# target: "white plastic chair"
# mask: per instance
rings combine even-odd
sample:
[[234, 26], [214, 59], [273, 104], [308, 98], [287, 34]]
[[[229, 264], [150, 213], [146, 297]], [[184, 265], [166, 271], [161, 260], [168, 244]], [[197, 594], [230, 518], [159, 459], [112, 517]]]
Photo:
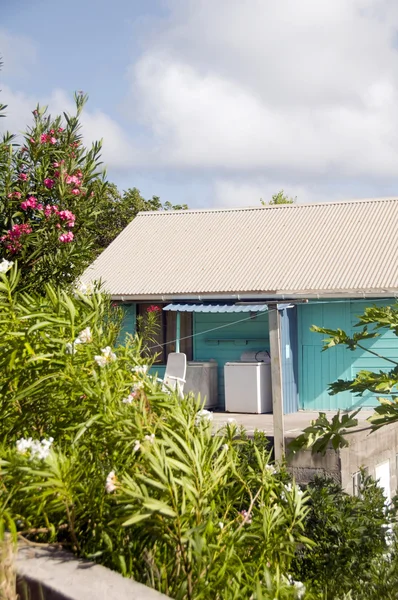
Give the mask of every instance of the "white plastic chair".
[[171, 390], [176, 390], [180, 398], [183, 398], [183, 391], [186, 380], [186, 353], [170, 353], [168, 356], [163, 383], [165, 388]]

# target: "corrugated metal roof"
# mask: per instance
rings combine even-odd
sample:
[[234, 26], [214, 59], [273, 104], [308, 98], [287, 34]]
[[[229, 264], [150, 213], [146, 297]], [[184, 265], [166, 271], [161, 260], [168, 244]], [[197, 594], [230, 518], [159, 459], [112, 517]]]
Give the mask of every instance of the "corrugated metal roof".
[[142, 298], [168, 295], [170, 299], [203, 294], [211, 295], [244, 293], [272, 295], [345, 293], [354, 291], [364, 293], [398, 291], [398, 246], [397, 242], [398, 198], [389, 199], [236, 209], [140, 213], [84, 273], [82, 282], [102, 279], [105, 289], [113, 295]]
[[239, 305], [199, 304], [169, 304], [162, 309], [166, 311], [183, 312], [212, 313], [239, 313], [260, 312], [264, 312], [268, 310], [268, 306], [264, 304], [254, 305]]

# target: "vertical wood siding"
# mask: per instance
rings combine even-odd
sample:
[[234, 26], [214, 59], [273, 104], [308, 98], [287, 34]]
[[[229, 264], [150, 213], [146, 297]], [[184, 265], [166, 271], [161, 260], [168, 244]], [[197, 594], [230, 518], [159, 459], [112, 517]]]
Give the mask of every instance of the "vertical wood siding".
[[[308, 410], [331, 410], [355, 408], [361, 406], [377, 406], [377, 400], [375, 394], [367, 393], [361, 397], [345, 392], [332, 396], [328, 394], [328, 385], [338, 379], [352, 379], [359, 370], [387, 370], [391, 369], [391, 364], [360, 349], [353, 352], [342, 347], [338, 346], [322, 352], [324, 336], [310, 331], [311, 324], [334, 329], [341, 328], [351, 335], [356, 331], [355, 325], [358, 317], [366, 307], [376, 305], [380, 306], [393, 304], [395, 299], [379, 301], [342, 301], [302, 305], [298, 306], [299, 358], [299, 386], [300, 408]], [[385, 357], [398, 360], [398, 341], [393, 332], [380, 330], [380, 337], [362, 343]]]
[[[218, 362], [218, 376], [219, 404], [222, 409], [225, 405], [224, 376], [224, 366], [226, 362], [239, 360], [242, 353], [246, 351], [254, 351], [269, 350], [269, 340], [268, 313], [257, 313], [256, 318], [250, 319], [247, 313], [236, 314], [210, 313], [194, 313], [193, 330], [195, 335], [193, 341], [193, 352], [194, 360], [201, 361], [213, 359]], [[207, 330], [227, 324], [231, 326], [205, 333]], [[247, 319], [239, 323], [243, 319]]]
[[282, 366], [283, 399], [284, 409], [284, 414], [288, 414], [297, 412], [299, 404], [298, 399], [298, 355], [297, 322], [297, 307], [281, 309], [281, 344]]
[[130, 304], [124, 304], [121, 306], [124, 312], [124, 316], [120, 333], [118, 339], [118, 343], [124, 344], [127, 333], [133, 335], [136, 333], [136, 303]]

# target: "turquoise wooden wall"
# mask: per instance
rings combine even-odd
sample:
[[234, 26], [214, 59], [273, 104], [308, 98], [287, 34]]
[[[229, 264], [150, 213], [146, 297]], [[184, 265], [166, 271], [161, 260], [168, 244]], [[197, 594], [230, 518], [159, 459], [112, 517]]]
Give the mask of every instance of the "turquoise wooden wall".
[[134, 335], [136, 331], [136, 304], [123, 304], [122, 307], [124, 314], [121, 331], [119, 335], [118, 342], [123, 345], [127, 333], [133, 335]]
[[[250, 319], [248, 313], [233, 314], [229, 313], [194, 313], [193, 318], [193, 354], [194, 360], [201, 361], [213, 359], [217, 361], [218, 366], [219, 404], [221, 408], [225, 406], [224, 381], [224, 366], [226, 362], [239, 360], [242, 353], [246, 351], [254, 351], [269, 350], [269, 338], [268, 313], [257, 313], [256, 318]], [[210, 332], [204, 333], [208, 330], [225, 325], [229, 326]]]
[[[373, 356], [360, 349], [353, 352], [342, 347], [338, 346], [322, 352], [324, 335], [311, 332], [310, 328], [313, 324], [333, 329], [340, 328], [351, 334], [357, 329], [353, 327], [358, 321], [357, 317], [363, 312], [364, 308], [375, 304], [380, 306], [394, 304], [394, 299], [381, 301], [339, 301], [324, 303], [320, 302], [298, 306], [299, 372], [299, 388], [300, 408], [308, 410], [330, 410], [354, 408], [361, 406], [377, 406], [376, 396], [368, 392], [361, 397], [345, 392], [332, 396], [327, 393], [328, 385], [338, 379], [352, 379], [359, 370], [389, 370], [392, 365], [381, 359]], [[398, 348], [397, 337], [390, 331], [380, 332], [382, 336], [362, 343], [384, 356], [398, 360]]]
[[299, 405], [298, 382], [298, 355], [297, 322], [297, 306], [292, 306], [288, 308], [284, 308], [280, 311], [281, 333], [281, 350], [282, 368], [283, 402], [284, 414], [290, 414], [298, 411]]

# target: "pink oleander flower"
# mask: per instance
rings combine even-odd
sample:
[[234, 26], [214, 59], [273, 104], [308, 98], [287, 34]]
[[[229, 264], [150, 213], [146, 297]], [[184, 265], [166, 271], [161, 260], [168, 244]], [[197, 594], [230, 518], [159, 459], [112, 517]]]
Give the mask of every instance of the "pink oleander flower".
[[59, 216], [61, 220], [66, 221], [66, 225], [69, 229], [70, 228], [74, 227], [76, 216], [69, 210], [59, 211], [58, 216]]
[[51, 189], [54, 187], [55, 183], [55, 181], [53, 179], [49, 178], [45, 178], [43, 182], [46, 188]]
[[7, 232], [7, 234], [2, 236], [0, 240], [11, 254], [16, 254], [22, 249], [22, 245], [20, 241], [21, 236], [25, 234], [26, 235], [32, 232], [32, 227], [28, 224], [20, 224], [22, 225], [14, 224], [12, 229]]
[[56, 168], [58, 168], [60, 165], [60, 163], [56, 161], [53, 163], [53, 167]]
[[67, 210], [64, 210], [59, 212], [59, 216], [61, 220], [65, 220], [66, 221], [71, 220], [75, 220], [75, 216], [71, 211]]
[[15, 198], [20, 199], [21, 197], [21, 193], [17, 191], [16, 192], [10, 193], [9, 193], [7, 197], [11, 199], [11, 198]]
[[19, 179], [23, 181], [26, 181], [28, 178], [27, 174], [23, 173], [20, 173], [19, 175]]
[[72, 242], [74, 238], [74, 234], [72, 232], [68, 232], [68, 233], [61, 234], [59, 238], [59, 241], [63, 243], [68, 243]]
[[47, 143], [48, 139], [48, 135], [46, 134], [41, 134], [40, 137], [40, 141], [43, 145], [43, 143]]
[[151, 305], [147, 308], [147, 312], [149, 313], [154, 312], [160, 312], [161, 310], [161, 308], [159, 306], [155, 305]]
[[31, 137], [29, 140], [32, 144], [35, 144], [36, 143], [35, 139]]
[[38, 209], [36, 210], [43, 210], [44, 206], [43, 208], [43, 204], [39, 203], [36, 208]]
[[20, 205], [23, 210], [27, 210], [28, 208], [35, 209], [37, 204], [37, 200], [35, 197], [31, 196], [32, 197], [28, 197], [28, 199], [22, 202]]
[[61, 134], [64, 130], [64, 128], [60, 127], [58, 129], [59, 134], [60, 132]]
[[53, 129], [52, 129], [48, 132], [52, 135], [54, 135], [55, 134], [55, 130]]
[[70, 192], [74, 195], [78, 195], [80, 194], [80, 190], [77, 188], [75, 188]]
[[44, 209], [44, 213], [46, 218], [48, 219], [51, 215], [52, 214], [58, 214], [58, 207], [57, 205], [53, 205], [47, 204]]
[[56, 144], [57, 141], [55, 137], [50, 137], [49, 141], [52, 145]]
[[59, 223], [57, 223], [56, 226], [57, 229], [61, 229], [61, 224]]
[[78, 176], [74, 175], [69, 175], [65, 174], [65, 180], [67, 184], [73, 184], [76, 186], [80, 186], [82, 182], [81, 183], [81, 179]]

